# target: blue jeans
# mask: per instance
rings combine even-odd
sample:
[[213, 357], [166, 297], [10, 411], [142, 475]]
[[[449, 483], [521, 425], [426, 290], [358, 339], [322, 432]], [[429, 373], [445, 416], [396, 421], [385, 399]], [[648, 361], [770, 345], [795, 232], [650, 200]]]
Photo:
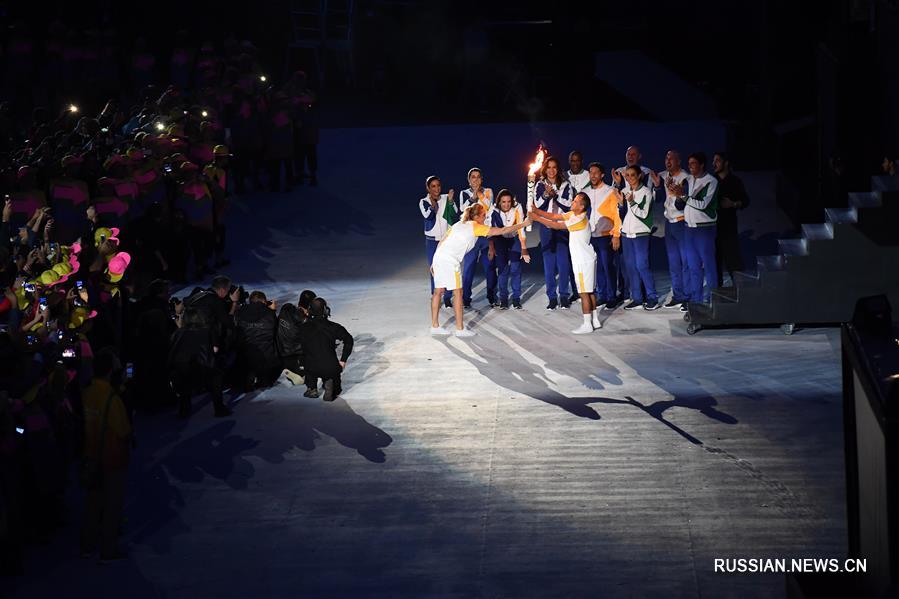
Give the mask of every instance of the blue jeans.
[[[701, 227], [686, 227], [686, 244], [688, 248], [688, 265], [692, 285], [690, 302], [710, 302], [711, 290], [717, 287], [718, 274], [717, 270], [715, 241], [717, 234], [717, 224]], [[703, 286], [703, 279], [705, 283], [705, 290]]]
[[[653, 277], [649, 263], [649, 247], [651, 236], [647, 235], [631, 238], [621, 236], [623, 257], [628, 272], [627, 279], [630, 285], [630, 300], [643, 304], [644, 299], [648, 301], [654, 301], [659, 299], [655, 290]], [[646, 291], [646, 297], [644, 298], [641, 283]]]
[[600, 237], [591, 237], [591, 243], [597, 255], [596, 278], [596, 287], [595, 291], [596, 295], [597, 303], [611, 302], [617, 297], [617, 275], [615, 267], [615, 252], [612, 248], [611, 242], [612, 235]]
[[488, 259], [488, 255], [489, 243], [487, 238], [483, 237], [479, 237], [476, 242], [474, 248], [464, 256], [463, 263], [463, 303], [470, 303], [475, 270], [475, 266], [479, 261], [484, 271], [488, 297], [493, 296], [497, 282], [497, 278], [495, 260]]
[[571, 266], [567, 236], [557, 235], [552, 235], [544, 243], [541, 239], [541, 246], [544, 269], [546, 289], [546, 295], [551, 300], [557, 300], [559, 295], [566, 299], [570, 293]]
[[509, 300], [509, 282], [511, 277], [512, 300], [521, 300], [521, 253], [517, 248], [521, 246], [512, 242], [514, 241], [495, 236], [494, 245], [496, 253], [495, 260], [498, 273], [498, 289], [500, 301], [505, 301]]
[[688, 251], [686, 247], [686, 225], [684, 221], [666, 223], [665, 234], [665, 243], [671, 280], [672, 298], [678, 302], [688, 301], [691, 297], [692, 283], [686, 255]]

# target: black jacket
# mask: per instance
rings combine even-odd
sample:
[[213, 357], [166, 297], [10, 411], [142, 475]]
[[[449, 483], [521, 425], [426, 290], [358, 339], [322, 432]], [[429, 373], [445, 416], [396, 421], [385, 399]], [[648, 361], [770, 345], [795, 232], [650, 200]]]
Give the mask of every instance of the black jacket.
[[234, 320], [229, 311], [229, 304], [227, 299], [219, 298], [213, 290], [204, 290], [192, 295], [185, 300], [185, 306], [195, 308], [203, 313], [213, 334], [213, 339], [220, 348], [229, 346], [235, 325]]
[[299, 337], [305, 357], [304, 364], [306, 371], [319, 376], [335, 375], [340, 373], [341, 369], [336, 354], [336, 341], [342, 341], [343, 349], [340, 360], [345, 362], [351, 354], [353, 347], [353, 337], [339, 324], [323, 318], [311, 318], [299, 328]]
[[256, 302], [252, 302], [239, 308], [237, 314], [237, 327], [241, 331], [244, 343], [259, 351], [267, 359], [273, 359], [277, 357], [275, 349], [275, 335], [277, 328], [277, 318], [274, 311], [265, 304]]
[[282, 307], [278, 317], [276, 337], [276, 349], [281, 357], [303, 356], [303, 348], [300, 339], [300, 328], [305, 323], [306, 319], [305, 315], [293, 304], [286, 304]]
[[200, 367], [215, 367], [215, 355], [213, 349], [213, 341], [210, 330], [205, 328], [181, 328], [174, 332], [171, 338], [168, 359], [168, 365], [170, 370]]

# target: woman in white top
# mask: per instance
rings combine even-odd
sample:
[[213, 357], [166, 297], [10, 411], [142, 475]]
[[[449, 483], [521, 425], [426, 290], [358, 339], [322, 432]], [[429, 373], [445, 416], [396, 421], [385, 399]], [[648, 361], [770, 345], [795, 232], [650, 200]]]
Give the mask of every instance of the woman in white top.
[[462, 297], [462, 263], [465, 256], [474, 246], [478, 238], [517, 232], [531, 223], [530, 217], [518, 224], [501, 228], [491, 227], [483, 224], [489, 212], [482, 204], [476, 203], [466, 207], [461, 221], [452, 226], [440, 242], [434, 255], [431, 270], [435, 283], [435, 288], [431, 303], [432, 323], [430, 331], [432, 335], [449, 335], [449, 331], [439, 325], [438, 318], [442, 294], [448, 290], [453, 291], [453, 305], [456, 322], [455, 336], [460, 337], [470, 337], [476, 333], [464, 328]]
[[626, 202], [628, 207], [621, 226], [621, 233], [623, 257], [628, 274], [626, 278], [630, 286], [630, 302], [624, 306], [624, 310], [633, 310], [641, 307], [646, 310], [654, 310], [660, 307], [650, 266], [650, 244], [653, 222], [651, 210], [653, 198], [652, 191], [644, 184], [640, 168], [634, 164], [626, 167], [624, 172], [625, 188], [615, 192], [619, 199], [619, 203]]
[[571, 203], [571, 211], [560, 214], [551, 213], [535, 208], [530, 213], [532, 219], [552, 229], [563, 229], [569, 231], [569, 251], [578, 292], [580, 296], [584, 321], [580, 327], [571, 332], [575, 334], [588, 334], [601, 327], [595, 296], [596, 254], [591, 244], [591, 229], [589, 225], [590, 198], [585, 192], [578, 192]]

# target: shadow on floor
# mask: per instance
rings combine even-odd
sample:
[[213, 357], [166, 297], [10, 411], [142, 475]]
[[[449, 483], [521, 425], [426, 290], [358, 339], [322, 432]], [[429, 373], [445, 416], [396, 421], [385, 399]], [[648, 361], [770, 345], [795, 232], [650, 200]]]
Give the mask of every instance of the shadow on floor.
[[[518, 346], [545, 361], [542, 366], [529, 361], [515, 348], [481, 327], [477, 335], [466, 343], [477, 356], [472, 356], [462, 350], [453, 342], [446, 342], [447, 348], [455, 355], [477, 368], [480, 374], [499, 386], [509, 390], [558, 407], [578, 417], [598, 420], [602, 417], [591, 404], [609, 404], [632, 405], [660, 422], [693, 444], [702, 445], [702, 441], [665, 419], [664, 413], [671, 408], [685, 408], [694, 410], [714, 420], [730, 425], [738, 423], [736, 418], [719, 410], [715, 399], [709, 395], [680, 396], [646, 405], [629, 396], [622, 399], [592, 396], [584, 397], [569, 397], [549, 387], [560, 382], [552, 379], [556, 374], [577, 379], [589, 389], [600, 389], [622, 384], [617, 370], [597, 356], [591, 356], [597, 366], [592, 374], [571, 366], [580, 363], [557, 348], [548, 348], [538, 340], [547, 339], [546, 335], [532, 336], [518, 335], [513, 340]], [[580, 352], [592, 351], [585, 347]]]

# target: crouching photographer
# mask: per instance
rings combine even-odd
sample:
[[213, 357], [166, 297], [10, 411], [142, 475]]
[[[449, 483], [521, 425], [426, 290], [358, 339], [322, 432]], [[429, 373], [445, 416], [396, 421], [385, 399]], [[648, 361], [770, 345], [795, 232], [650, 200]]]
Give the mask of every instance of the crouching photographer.
[[240, 339], [238, 352], [239, 362], [244, 370], [244, 389], [248, 391], [258, 387], [267, 387], [272, 385], [282, 371], [281, 362], [276, 352], [275, 339], [278, 323], [273, 302], [268, 301], [264, 293], [260, 291], [254, 291], [249, 294], [248, 302], [238, 308], [236, 321]]
[[[300, 339], [300, 329], [308, 319], [306, 311], [302, 304], [302, 295], [300, 306], [288, 303], [282, 307], [278, 317], [276, 339], [276, 347], [281, 358], [283, 368], [289, 371], [288, 378], [297, 385], [294, 375], [305, 378], [306, 390], [303, 396], [316, 398], [320, 396], [317, 387], [317, 381], [314, 377], [305, 376], [303, 348]], [[305, 305], [308, 307], [308, 300]]]
[[[353, 338], [342, 325], [329, 320], [330, 311], [325, 300], [321, 298], [316, 298], [310, 302], [309, 313], [310, 318], [299, 330], [299, 337], [304, 353], [304, 362], [306, 381], [322, 378], [324, 390], [323, 401], [333, 401], [342, 391], [340, 376], [352, 351], [354, 342]], [[342, 351], [339, 361], [336, 354], [337, 342], [342, 342]]]

